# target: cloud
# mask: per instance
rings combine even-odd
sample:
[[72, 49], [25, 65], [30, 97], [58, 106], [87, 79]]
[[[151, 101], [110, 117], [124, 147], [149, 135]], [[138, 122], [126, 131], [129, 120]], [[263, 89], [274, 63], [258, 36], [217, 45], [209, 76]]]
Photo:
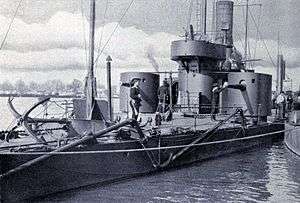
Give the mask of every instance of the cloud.
[[[24, 52], [33, 51], [38, 51], [59, 48], [84, 47], [84, 42], [81, 37], [83, 36], [83, 25], [81, 16], [78, 14], [74, 14], [63, 12], [59, 12], [51, 18], [50, 18], [48, 22], [44, 24], [40, 23], [27, 24], [19, 19], [15, 19], [13, 26], [10, 32], [5, 45], [4, 49], [16, 50]], [[3, 38], [8, 26], [9, 19], [8, 19], [0, 15], [0, 24], [1, 26], [0, 31], [2, 40]]]
[[[249, 39], [250, 50], [250, 54], [252, 58], [262, 59], [263, 60], [256, 63], [255, 64], [255, 65], [266, 66], [271, 66], [273, 65], [272, 61], [276, 64], [277, 62], [278, 46], [278, 42], [273, 40], [263, 40], [257, 41], [254, 39]], [[284, 58], [285, 59], [287, 64], [287, 68], [299, 68], [300, 66], [300, 48], [292, 48], [284, 44], [280, 44], [280, 54], [283, 54]], [[244, 42], [238, 41], [236, 43], [235, 41], [235, 46], [240, 50], [244, 50]], [[270, 56], [272, 60], [271, 62]]]
[[[27, 24], [17, 18], [8, 37], [4, 48], [0, 53], [0, 69], [7, 71], [47, 71], [76, 69], [81, 70], [86, 68], [86, 58], [88, 50], [86, 50], [88, 39], [88, 22], [82, 18], [81, 14], [75, 14], [64, 12], [58, 12], [47, 22], [43, 24]], [[170, 43], [178, 37], [165, 33], [157, 33], [150, 35], [134, 27], [128, 27], [124, 28], [115, 23], [110, 23], [96, 29], [96, 35], [95, 39], [96, 51], [101, 51], [105, 45], [105, 48], [99, 60], [100, 65], [104, 65], [107, 54], [112, 56], [114, 64], [119, 68], [129, 68], [134, 67], [139, 68], [144, 67], [153, 68], [146, 57], [147, 49], [151, 46], [153, 50], [154, 57], [165, 66], [166, 64], [171, 65], [170, 59]], [[0, 27], [1, 38], [3, 38], [9, 19], [0, 15]], [[115, 33], [111, 36], [117, 25], [118, 27]], [[109, 44], [105, 43], [110, 39]]]
[[[256, 72], [264, 73], [272, 75], [273, 85], [274, 89], [276, 85], [276, 71], [278, 48], [278, 42], [274, 40], [261, 40], [257, 42], [255, 39], [249, 39], [250, 51], [251, 58], [262, 59], [261, 61], [254, 62], [253, 65]], [[286, 79], [292, 79], [292, 84], [290, 80], [285, 82], [284, 81], [285, 90], [289, 90], [292, 85], [295, 91], [300, 85], [300, 79], [299, 81], [300, 75], [300, 48], [291, 48], [284, 44], [280, 44], [280, 53], [284, 55], [284, 59], [286, 62]], [[244, 47], [243, 48], [244, 43], [240, 41], [234, 43], [238, 50], [243, 51]], [[270, 58], [272, 58], [273, 64]], [[268, 51], [270, 55], [269, 58]], [[268, 52], [266, 49], [267, 46]]]
[[[0, 71], [4, 73], [0, 78], [11, 79], [23, 78], [35, 74], [34, 79], [45, 80], [53, 76], [53, 79], [60, 78], [68, 80], [79, 76], [83, 78], [87, 65], [87, 56], [86, 44], [88, 41], [88, 24], [87, 20], [82, 18], [81, 14], [77, 13], [58, 12], [45, 23], [36, 23], [28, 24], [19, 19], [15, 20], [13, 27], [7, 39], [4, 49], [0, 51]], [[172, 41], [178, 39], [178, 37], [169, 33], [159, 32], [153, 34], [149, 34], [133, 26], [129, 27], [123, 27], [115, 23], [109, 23], [104, 26], [96, 28], [96, 51], [99, 51], [100, 40], [102, 37], [100, 51], [109, 38], [111, 38], [103, 53], [99, 59], [99, 63], [96, 69], [100, 72], [104, 70], [107, 55], [111, 55], [113, 59], [113, 65], [116, 75], [112, 76], [118, 81], [118, 73], [129, 70], [146, 70], [155, 71], [150, 61], [147, 57], [147, 53], [150, 49], [152, 55], [162, 71], [173, 69], [177, 67], [176, 63], [170, 60], [170, 45]], [[255, 49], [255, 58], [264, 59], [255, 65], [261, 70], [269, 70], [272, 72], [270, 68], [261, 68], [272, 66], [263, 42], [259, 41], [257, 44], [254, 39], [250, 39], [251, 54], [253, 58]], [[295, 69], [300, 66], [300, 48], [291, 48], [285, 45], [281, 45], [281, 50], [287, 62], [287, 70]], [[272, 40], [264, 40], [274, 61], [276, 64], [277, 46], [277, 42]], [[10, 19], [0, 16], [0, 39], [3, 39], [5, 33]], [[238, 41], [235, 44], [239, 50], [243, 50], [243, 43]], [[117, 30], [112, 37], [111, 34], [117, 25]], [[293, 75], [294, 70], [289, 74]]]

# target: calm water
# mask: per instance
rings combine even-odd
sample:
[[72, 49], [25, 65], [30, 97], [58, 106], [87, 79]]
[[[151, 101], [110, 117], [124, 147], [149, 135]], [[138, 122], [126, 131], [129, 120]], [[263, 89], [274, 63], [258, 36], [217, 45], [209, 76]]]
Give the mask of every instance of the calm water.
[[98, 185], [91, 187], [87, 187], [54, 195], [46, 198], [37, 200], [36, 202], [266, 202], [300, 202], [300, 158], [288, 151], [282, 143], [280, 143], [269, 148], [265, 148], [254, 150], [241, 154], [234, 154], [201, 163], [188, 167], [152, 175], [147, 177], [143, 177], [103, 186]]
[[[216, 159], [196, 164], [189, 167], [182, 168], [145, 177], [142, 177], [104, 186], [98, 185], [92, 186], [57, 194], [41, 199], [34, 202], [266, 202], [300, 202], [300, 158], [287, 150], [283, 143], [277, 143], [271, 147], [252, 150], [244, 153], [230, 155]], [[8, 121], [3, 121], [3, 100], [0, 99], [0, 109], [1, 111], [0, 124], [9, 123]], [[24, 103], [19, 104], [25, 107]]]

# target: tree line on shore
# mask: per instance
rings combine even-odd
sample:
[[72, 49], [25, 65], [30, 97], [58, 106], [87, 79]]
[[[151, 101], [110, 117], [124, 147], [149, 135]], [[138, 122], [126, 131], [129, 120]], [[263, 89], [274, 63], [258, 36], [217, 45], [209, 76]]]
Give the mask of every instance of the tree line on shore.
[[[19, 80], [13, 83], [9, 81], [0, 82], [0, 93], [11, 94], [11, 93], [22, 94], [79, 94], [83, 93], [84, 89], [84, 84], [81, 80], [75, 79], [71, 82], [69, 84], [57, 79], [55, 80], [48, 80], [44, 82], [40, 83], [39, 83], [32, 81], [26, 84], [23, 80]], [[104, 85], [98, 83], [97, 86], [98, 89], [103, 90], [102, 92], [106, 95], [107, 95], [107, 90], [106, 90]], [[117, 92], [117, 88], [114, 84], [112, 87], [112, 94], [116, 94]]]
[[4, 92], [5, 93], [17, 93], [19, 94], [34, 93], [51, 94], [64, 93], [68, 92], [69, 93], [77, 94], [84, 91], [83, 90], [84, 86], [82, 81], [78, 80], [79, 79], [74, 79], [72, 82], [68, 83], [64, 83], [63, 81], [59, 80], [48, 80], [44, 82], [40, 83], [39, 83], [32, 81], [28, 83], [26, 83], [22, 80], [18, 80], [14, 83], [13, 83], [9, 81], [0, 82], [0, 91]]

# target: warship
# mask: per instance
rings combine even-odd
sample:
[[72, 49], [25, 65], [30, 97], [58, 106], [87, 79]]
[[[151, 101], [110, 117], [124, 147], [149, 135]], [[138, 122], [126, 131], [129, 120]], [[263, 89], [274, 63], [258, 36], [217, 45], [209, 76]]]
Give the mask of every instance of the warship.
[[[89, 65], [86, 80], [85, 97], [81, 99], [76, 98], [72, 100], [72, 114], [64, 118], [37, 118], [30, 115], [34, 110], [50, 102], [50, 98], [41, 99], [23, 114], [19, 113], [11, 98], [7, 102], [18, 123], [15, 127], [8, 131], [3, 131], [1, 137], [4, 141], [0, 144], [0, 198], [2, 202], [13, 202], [26, 200], [93, 184], [104, 184], [116, 181], [179, 167], [231, 153], [240, 152], [255, 147], [262, 147], [277, 141], [282, 141], [285, 133], [285, 123], [271, 121], [271, 100], [272, 76], [247, 69], [247, 57], [243, 58], [234, 47], [232, 34], [233, 28], [233, 1], [216, 1], [215, 8], [216, 31], [212, 40], [205, 38], [206, 31], [204, 26], [203, 35], [196, 33], [191, 24], [183, 39], [171, 43], [171, 60], [178, 62], [178, 72], [167, 72], [168, 93], [169, 99], [168, 103], [164, 100], [162, 105], [157, 96], [161, 74], [150, 72], [126, 72], [121, 74], [120, 101], [120, 113], [113, 112], [110, 87], [111, 79], [111, 57], [107, 58], [107, 74], [109, 94], [107, 101], [97, 99], [96, 80], [94, 73], [95, 0], [90, 0], [90, 20]], [[141, 105], [140, 110], [142, 120], [130, 118], [130, 87], [126, 86], [135, 78], [140, 80]], [[161, 113], [157, 111], [159, 105], [166, 106]]]
[[289, 114], [289, 118], [288, 118], [290, 126], [292, 126], [293, 131], [285, 135], [284, 141], [287, 148], [300, 157], [300, 132], [298, 126], [300, 126], [300, 98], [299, 91], [295, 94], [291, 113]]
[[[291, 87], [291, 91], [286, 91], [286, 94], [284, 96], [284, 104], [282, 109], [278, 107], [277, 118], [278, 119], [284, 121], [286, 120], [287, 125], [286, 127], [290, 129], [290, 132], [285, 134], [284, 141], [285, 144], [290, 151], [299, 156], [300, 156], [300, 133], [299, 129], [300, 123], [300, 91], [296, 92], [293, 92]], [[285, 69], [285, 65], [286, 63], [283, 56], [284, 55], [278, 54], [277, 63], [277, 69], [276, 90], [276, 94], [279, 95], [283, 92], [284, 88], [283, 87], [283, 82], [284, 82], [286, 78]]]

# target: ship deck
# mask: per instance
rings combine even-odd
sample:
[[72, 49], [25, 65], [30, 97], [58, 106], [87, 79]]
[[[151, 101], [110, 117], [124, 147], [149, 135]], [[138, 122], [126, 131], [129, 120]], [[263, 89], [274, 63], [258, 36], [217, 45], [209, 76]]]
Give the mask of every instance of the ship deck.
[[[219, 123], [218, 121], [212, 120], [209, 114], [203, 115], [195, 114], [194, 118], [190, 116], [187, 117], [182, 114], [184, 113], [174, 113], [172, 121], [162, 121], [161, 125], [157, 126], [154, 125], [155, 119], [155, 114], [143, 114], [142, 119], [141, 126], [150, 118], [152, 119], [152, 123], [142, 127], [142, 132], [147, 136], [151, 138], [153, 131], [158, 132], [162, 136], [169, 136], [176, 132], [199, 132], [203, 131], [204, 132], [213, 127]], [[37, 146], [35, 140], [31, 137], [23, 137], [20, 139], [13, 139], [8, 142], [4, 141], [0, 141], [0, 153], [11, 151], [11, 149], [16, 149], [21, 146]], [[116, 139], [116, 132], [114, 131], [107, 134], [109, 135], [102, 138], [98, 138], [97, 141], [100, 143], [124, 142], [124, 140], [120, 140]], [[234, 118], [225, 123], [218, 128], [220, 130], [222, 129], [239, 128], [242, 126], [236, 122], [232, 122]], [[52, 147], [57, 147], [59, 140], [63, 141], [63, 139], [58, 139], [57, 136], [50, 135], [45, 137]], [[217, 118], [219, 120], [225, 119], [229, 115], [218, 115]], [[126, 120], [126, 114], [118, 114], [122, 116], [122, 120]], [[139, 139], [137, 134], [132, 136], [135, 139]], [[262, 123], [261, 125], [268, 124], [266, 123]]]

